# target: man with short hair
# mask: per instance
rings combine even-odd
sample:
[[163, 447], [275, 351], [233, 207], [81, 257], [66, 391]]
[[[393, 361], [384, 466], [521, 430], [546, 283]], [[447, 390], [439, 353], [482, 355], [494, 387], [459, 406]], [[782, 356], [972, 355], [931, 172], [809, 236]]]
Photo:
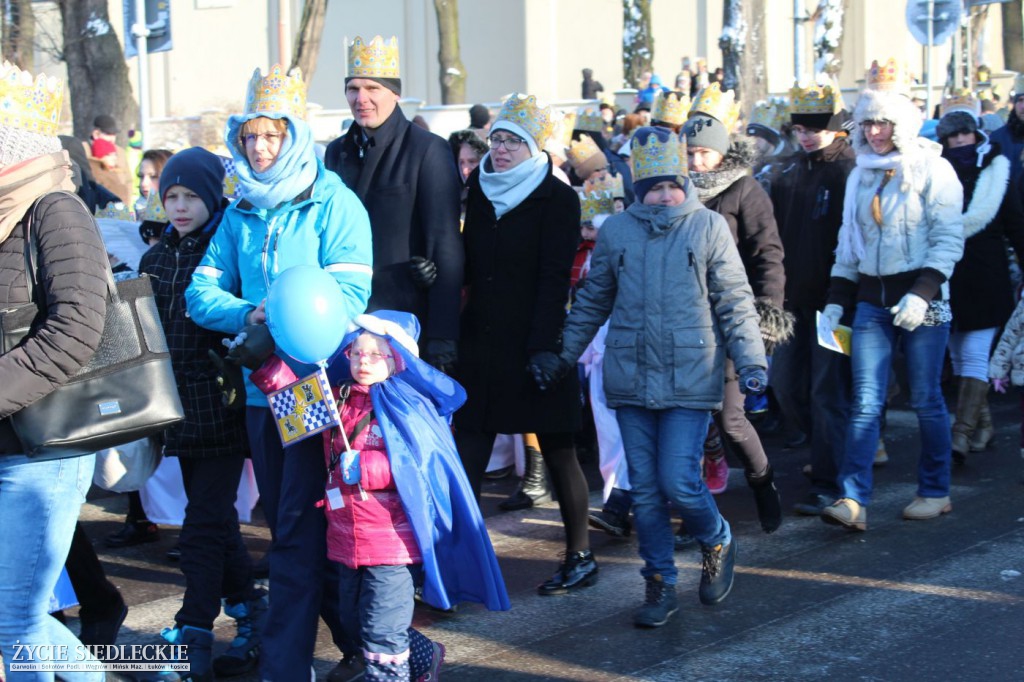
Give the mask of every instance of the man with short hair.
[[[411, 124], [398, 106], [402, 88], [398, 70], [398, 43], [393, 37], [387, 44], [378, 37], [366, 45], [358, 36], [350, 47], [349, 74], [346, 80], [346, 95], [355, 121], [347, 133], [329, 144], [324, 158], [327, 169], [337, 172], [363, 203], [371, 219], [374, 271], [368, 313], [382, 308], [414, 313], [421, 323], [425, 340], [420, 352], [424, 359], [440, 369], [450, 368], [456, 360], [460, 301], [464, 256], [459, 228], [461, 183], [453, 157], [445, 140]], [[388, 57], [371, 60], [368, 55], [373, 50]]]

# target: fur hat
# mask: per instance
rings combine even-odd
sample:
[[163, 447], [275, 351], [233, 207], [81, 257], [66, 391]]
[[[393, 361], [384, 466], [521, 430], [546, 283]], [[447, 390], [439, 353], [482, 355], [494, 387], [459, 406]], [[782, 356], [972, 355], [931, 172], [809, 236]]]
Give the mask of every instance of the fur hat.
[[892, 91], [866, 90], [861, 94], [854, 111], [854, 118], [856, 125], [853, 131], [852, 145], [859, 154], [871, 151], [861, 125], [866, 121], [888, 121], [894, 123], [893, 142], [898, 150], [905, 152], [912, 148], [921, 128], [922, 120], [920, 111], [907, 96]]
[[973, 115], [965, 111], [951, 111], [943, 116], [939, 121], [935, 131], [939, 142], [942, 143], [950, 136], [962, 133], [977, 133], [979, 129], [978, 119]]
[[793, 335], [795, 326], [795, 318], [793, 314], [780, 308], [765, 300], [755, 299], [755, 309], [759, 316], [759, 327], [767, 354], [771, 354], [778, 345], [786, 343]]

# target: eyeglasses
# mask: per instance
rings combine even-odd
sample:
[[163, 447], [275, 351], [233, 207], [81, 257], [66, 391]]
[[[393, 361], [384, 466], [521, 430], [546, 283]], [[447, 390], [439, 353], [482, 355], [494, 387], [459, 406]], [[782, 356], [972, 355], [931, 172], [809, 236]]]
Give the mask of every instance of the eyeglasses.
[[250, 133], [242, 136], [242, 140], [245, 145], [254, 145], [257, 141], [261, 139], [269, 146], [273, 145], [279, 142], [285, 136], [281, 133], [272, 132], [274, 133], [260, 133], [256, 134]]
[[360, 361], [364, 359], [368, 360], [370, 364], [376, 364], [380, 362], [384, 359], [390, 359], [394, 357], [393, 355], [388, 355], [380, 353], [376, 351], [367, 352], [349, 349], [344, 350], [345, 357], [351, 359], [354, 357]]
[[875, 128], [875, 129], [884, 130], [893, 126], [893, 122], [885, 120], [865, 120], [860, 123], [861, 128], [866, 131]]
[[491, 136], [488, 141], [492, 149], [496, 149], [503, 145], [508, 152], [517, 152], [525, 141], [517, 136], [499, 137]]

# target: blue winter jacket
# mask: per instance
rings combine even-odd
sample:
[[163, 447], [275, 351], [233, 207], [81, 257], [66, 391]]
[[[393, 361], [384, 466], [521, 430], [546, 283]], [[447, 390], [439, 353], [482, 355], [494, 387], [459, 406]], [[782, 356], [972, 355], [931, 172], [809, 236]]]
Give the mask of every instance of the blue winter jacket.
[[[266, 299], [271, 284], [284, 270], [299, 265], [316, 265], [331, 273], [340, 284], [346, 308], [341, 324], [364, 311], [369, 297], [372, 274], [372, 240], [368, 215], [356, 195], [343, 184], [338, 176], [318, 162], [317, 178], [313, 185], [292, 200], [271, 209], [259, 209], [241, 198], [229, 207], [186, 292], [188, 313], [199, 326], [230, 334], [240, 332], [246, 324], [246, 316]], [[267, 407], [266, 397], [247, 380], [247, 405]], [[313, 370], [281, 354], [300, 376]]]

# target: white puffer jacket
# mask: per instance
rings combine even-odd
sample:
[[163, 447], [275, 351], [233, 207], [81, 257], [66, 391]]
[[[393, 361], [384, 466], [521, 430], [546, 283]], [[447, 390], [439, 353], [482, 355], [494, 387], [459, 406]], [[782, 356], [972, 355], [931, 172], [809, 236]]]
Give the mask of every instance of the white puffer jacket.
[[1024, 386], [1024, 298], [1016, 307], [1011, 317], [1007, 323], [990, 360], [989, 375], [990, 379], [1005, 379], [1008, 375], [1013, 386]]

